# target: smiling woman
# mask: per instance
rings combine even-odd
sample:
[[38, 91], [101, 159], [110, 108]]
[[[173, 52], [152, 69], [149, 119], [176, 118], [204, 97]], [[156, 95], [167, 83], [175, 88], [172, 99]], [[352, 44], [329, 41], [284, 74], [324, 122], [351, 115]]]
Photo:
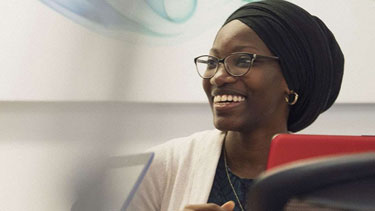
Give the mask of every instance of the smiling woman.
[[[276, 126], [280, 127], [279, 121], [287, 122], [288, 105], [283, 101], [285, 94], [289, 92], [278, 63], [278, 57], [274, 57], [270, 51], [264, 43], [254, 31], [239, 20], [234, 20], [223, 26], [217, 35], [212, 48], [211, 54], [218, 57], [229, 55], [225, 60], [226, 65], [218, 66], [216, 72], [207, 80], [203, 80], [203, 86], [212, 108], [215, 127], [220, 130], [226, 131], [231, 130], [244, 132], [259, 128], [271, 127], [275, 122], [279, 123]], [[242, 65], [238, 68], [239, 61], [244, 59], [243, 54], [234, 53], [239, 50], [253, 53], [250, 62]], [[226, 96], [233, 96], [245, 100], [235, 103], [230, 103]], [[286, 123], [282, 128], [278, 128], [277, 131], [286, 131]], [[228, 72], [243, 72], [234, 76]], [[273, 59], [263, 60], [260, 58], [275, 58]], [[212, 102], [216, 96], [218, 102]], [[240, 55], [239, 57], [232, 55]]]
[[271, 139], [275, 134], [300, 131], [310, 125], [317, 117], [334, 103], [340, 90], [343, 73], [344, 58], [340, 48], [333, 35], [321, 20], [299, 7], [286, 1], [274, 0], [267, 0], [248, 4], [235, 11], [227, 20], [218, 32], [208, 55], [199, 56], [194, 59], [198, 73], [203, 79], [203, 88], [207, 96], [213, 115], [213, 121], [217, 130], [200, 132], [189, 137], [173, 140], [150, 150], [155, 152], [154, 162], [133, 202], [133, 210], [215, 210], [219, 211], [232, 210], [246, 210], [246, 193], [255, 178], [265, 169]]

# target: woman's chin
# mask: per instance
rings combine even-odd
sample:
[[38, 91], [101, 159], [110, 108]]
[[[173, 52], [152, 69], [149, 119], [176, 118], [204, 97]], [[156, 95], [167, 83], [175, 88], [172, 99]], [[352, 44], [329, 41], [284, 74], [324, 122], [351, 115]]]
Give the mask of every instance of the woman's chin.
[[237, 122], [222, 120], [218, 119], [214, 119], [214, 122], [215, 128], [221, 131], [238, 131], [240, 127], [241, 126], [236, 123]]

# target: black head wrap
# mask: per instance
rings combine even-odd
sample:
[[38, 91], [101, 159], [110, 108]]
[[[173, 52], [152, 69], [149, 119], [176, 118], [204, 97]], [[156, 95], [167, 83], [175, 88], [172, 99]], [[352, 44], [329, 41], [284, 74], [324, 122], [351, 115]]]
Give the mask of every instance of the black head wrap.
[[280, 64], [282, 72], [290, 90], [293, 90], [299, 94], [299, 98], [296, 104], [290, 107], [290, 111], [288, 119], [288, 130], [294, 132], [301, 130], [310, 125], [321, 113], [325, 111], [333, 104], [337, 97], [340, 89], [343, 75], [344, 61], [344, 57], [341, 50], [332, 33], [319, 18], [313, 16], [303, 9], [291, 3], [281, 0], [267, 0], [247, 4], [235, 11], [226, 21], [224, 25], [235, 19], [239, 20], [253, 29], [264, 42], [273, 54], [280, 57]]

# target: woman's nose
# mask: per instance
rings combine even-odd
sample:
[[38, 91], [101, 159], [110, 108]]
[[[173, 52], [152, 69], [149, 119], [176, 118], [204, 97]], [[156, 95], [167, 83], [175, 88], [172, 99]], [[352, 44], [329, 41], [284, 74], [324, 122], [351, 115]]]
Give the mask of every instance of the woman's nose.
[[210, 82], [212, 85], [221, 86], [228, 83], [232, 83], [236, 81], [235, 77], [231, 76], [226, 70], [224, 64], [220, 63], [219, 64], [218, 69], [214, 76], [210, 79]]

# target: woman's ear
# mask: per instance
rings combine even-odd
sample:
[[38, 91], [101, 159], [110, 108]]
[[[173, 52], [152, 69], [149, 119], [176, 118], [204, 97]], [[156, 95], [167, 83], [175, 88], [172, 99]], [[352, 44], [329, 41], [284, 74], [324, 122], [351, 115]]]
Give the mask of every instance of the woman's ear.
[[285, 99], [286, 103], [287, 103], [292, 106], [293, 105], [295, 105], [298, 101], [299, 96], [298, 93], [297, 93], [293, 90], [288, 90], [286, 93]]

